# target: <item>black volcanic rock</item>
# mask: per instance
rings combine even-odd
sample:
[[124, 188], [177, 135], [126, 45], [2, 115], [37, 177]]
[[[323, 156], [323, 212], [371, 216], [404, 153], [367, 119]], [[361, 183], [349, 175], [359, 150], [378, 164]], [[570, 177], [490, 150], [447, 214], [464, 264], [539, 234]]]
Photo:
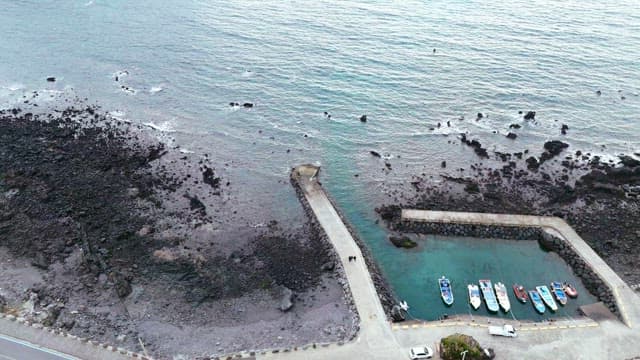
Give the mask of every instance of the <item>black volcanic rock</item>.
[[378, 151], [371, 150], [370, 153], [372, 156], [380, 158], [381, 157], [380, 153], [376, 152]]
[[508, 138], [513, 140], [517, 138], [517, 134], [509, 132], [506, 136]]
[[360, 117], [360, 121], [363, 122], [367, 122], [367, 115], [363, 115]]
[[619, 162], [623, 165], [627, 167], [635, 167], [640, 165], [640, 160], [638, 160], [630, 156], [626, 155], [620, 155], [619, 157], [621, 161]]
[[417, 246], [417, 243], [406, 236], [389, 236], [389, 240], [393, 243], [393, 245], [399, 248], [413, 248]]
[[56, 78], [54, 77], [48, 77], [46, 80], [49, 82], [55, 82], [56, 80]]
[[530, 170], [536, 170], [539, 168], [540, 164], [538, 160], [535, 157], [531, 156], [525, 160], [527, 164], [527, 168]]
[[563, 150], [569, 147], [569, 144], [563, 142], [558, 140], [554, 140], [546, 142], [545, 143], [543, 148], [553, 156], [557, 156]]
[[534, 111], [529, 111], [524, 115], [524, 119], [527, 120], [531, 120], [535, 119], [536, 112]]

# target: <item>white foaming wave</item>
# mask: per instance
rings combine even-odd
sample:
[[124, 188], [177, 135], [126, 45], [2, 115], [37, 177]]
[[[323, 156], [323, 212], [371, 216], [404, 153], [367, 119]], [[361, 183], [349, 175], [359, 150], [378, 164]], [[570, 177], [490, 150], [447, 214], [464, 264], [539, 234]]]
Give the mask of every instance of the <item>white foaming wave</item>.
[[131, 120], [125, 118], [125, 112], [116, 110], [117, 111], [109, 111], [108, 114], [113, 119], [127, 123], [131, 123]]
[[242, 77], [251, 77], [253, 74], [253, 72], [249, 70], [245, 70], [242, 74]]
[[179, 151], [180, 153], [187, 154], [192, 154], [196, 152], [189, 150], [185, 148], [180, 148]]
[[15, 91], [24, 89], [26, 87], [22, 84], [16, 83], [14, 83], [7, 86], [2, 86], [2, 87], [11, 91]]
[[94, 2], [95, 1], [91, 0], [84, 4], [85, 8], [86, 7], [90, 6], [94, 4]]
[[154, 86], [150, 88], [149, 92], [153, 94], [153, 93], [157, 93], [162, 91], [165, 89], [161, 86]]
[[143, 125], [147, 126], [153, 129], [161, 132], [168, 133], [176, 132], [174, 123], [170, 121], [165, 121], [158, 124], [157, 124], [150, 122], [143, 123]]

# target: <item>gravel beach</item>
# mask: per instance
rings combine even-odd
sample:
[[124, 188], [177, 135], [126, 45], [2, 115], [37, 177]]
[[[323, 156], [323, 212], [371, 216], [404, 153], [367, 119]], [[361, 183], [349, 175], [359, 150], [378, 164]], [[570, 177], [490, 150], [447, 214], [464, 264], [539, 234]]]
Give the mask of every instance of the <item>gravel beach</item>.
[[195, 155], [159, 141], [144, 127], [108, 117], [98, 108], [77, 100], [64, 109], [10, 109], [0, 111], [0, 269], [4, 279], [0, 294], [2, 310], [78, 335], [142, 352], [141, 343], [150, 354], [158, 358], [173, 358], [179, 355], [194, 358], [245, 350], [303, 345], [308, 343], [344, 340], [353, 336], [355, 317], [345, 299], [341, 269], [333, 263], [333, 251], [303, 216], [284, 225], [268, 218], [268, 214], [249, 214], [265, 226], [255, 226], [240, 219], [244, 209], [233, 200], [238, 191], [225, 177], [225, 167], [215, 154]]

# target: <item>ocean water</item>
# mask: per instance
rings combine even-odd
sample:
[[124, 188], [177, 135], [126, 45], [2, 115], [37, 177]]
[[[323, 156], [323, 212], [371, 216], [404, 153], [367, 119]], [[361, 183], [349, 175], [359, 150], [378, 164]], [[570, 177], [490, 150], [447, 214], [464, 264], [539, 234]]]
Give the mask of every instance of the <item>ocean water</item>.
[[[436, 174], [443, 159], [451, 169], [478, 159], [455, 139], [457, 134], [465, 131], [494, 151], [538, 150], [545, 139], [562, 139], [575, 148], [606, 156], [640, 151], [640, 6], [636, 0], [606, 1], [493, 1], [466, 0], [381, 2], [375, 1], [256, 1], [78, 0], [0, 0], [0, 107], [13, 106], [37, 89], [41, 106], [58, 103], [71, 93], [121, 117], [149, 126], [150, 131], [184, 149], [199, 154], [212, 154], [235, 186], [235, 201], [250, 213], [268, 212], [263, 216], [286, 220], [299, 209], [287, 179], [291, 167], [306, 161], [323, 165], [323, 182], [362, 234], [375, 227], [377, 235], [364, 238], [375, 250], [384, 240], [384, 230], [374, 223], [373, 207], [387, 201], [387, 187], [407, 181], [411, 174]], [[522, 124], [515, 142], [505, 138], [510, 123]], [[378, 150], [394, 168], [384, 172], [383, 160], [371, 157], [368, 150]], [[524, 122], [518, 111], [537, 110], [536, 122]], [[229, 106], [229, 102], [256, 104], [250, 109]], [[569, 134], [560, 136], [560, 124], [570, 125]], [[369, 119], [365, 125], [357, 119], [365, 113]], [[44, 81], [49, 75], [58, 78], [54, 84]], [[383, 265], [385, 256], [396, 256], [377, 251]], [[478, 111], [489, 116], [475, 122]], [[439, 121], [444, 126], [431, 131]]]

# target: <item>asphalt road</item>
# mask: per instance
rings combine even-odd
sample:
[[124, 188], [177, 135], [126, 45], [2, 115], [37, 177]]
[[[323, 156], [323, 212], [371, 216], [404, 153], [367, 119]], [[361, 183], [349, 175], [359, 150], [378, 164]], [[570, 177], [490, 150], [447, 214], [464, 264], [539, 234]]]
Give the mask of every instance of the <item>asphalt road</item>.
[[79, 360], [78, 358], [41, 347], [37, 345], [28, 342], [3, 335], [0, 335], [0, 360]]

